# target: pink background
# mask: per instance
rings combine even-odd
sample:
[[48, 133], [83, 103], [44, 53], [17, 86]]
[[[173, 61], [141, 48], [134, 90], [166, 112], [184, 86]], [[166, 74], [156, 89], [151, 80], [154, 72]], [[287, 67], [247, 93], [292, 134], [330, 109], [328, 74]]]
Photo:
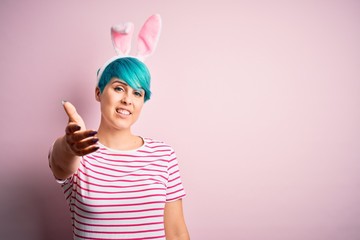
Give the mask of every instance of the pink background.
[[61, 100], [66, 99], [74, 103], [90, 128], [98, 128], [99, 108], [94, 96], [96, 72], [103, 62], [114, 55], [109, 32], [110, 25], [130, 20], [135, 22], [135, 32], [151, 13], [160, 13], [163, 18], [163, 31], [156, 54], [147, 61], [153, 77], [153, 99], [146, 104], [141, 117], [135, 128], [135, 133], [165, 141], [174, 147], [179, 158], [183, 181], [188, 194], [184, 204], [188, 227], [193, 239], [208, 240], [231, 239], [258, 240], [355, 240], [360, 238], [360, 20], [360, 2], [355, 0], [323, 1], [189, 1], [137, 1], [97, 1], [93, 0], [65, 1], [23, 1], [1, 0], [0, 5], [0, 28], [1, 120], [2, 131], [0, 143], [1, 157], [0, 239], [71, 239], [71, 231], [69, 213], [61, 189], [53, 179], [47, 164], [47, 152], [52, 141], [63, 133], [67, 119], [61, 105]]

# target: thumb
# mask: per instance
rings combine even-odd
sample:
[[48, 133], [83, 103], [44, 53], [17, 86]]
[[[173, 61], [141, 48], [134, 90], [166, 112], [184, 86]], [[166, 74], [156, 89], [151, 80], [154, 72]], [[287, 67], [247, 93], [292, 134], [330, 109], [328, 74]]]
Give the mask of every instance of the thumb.
[[69, 118], [69, 122], [74, 122], [78, 124], [78, 125], [85, 130], [85, 125], [83, 120], [81, 116], [77, 113], [76, 109], [72, 103], [66, 101], [62, 101], [63, 106], [66, 113]]

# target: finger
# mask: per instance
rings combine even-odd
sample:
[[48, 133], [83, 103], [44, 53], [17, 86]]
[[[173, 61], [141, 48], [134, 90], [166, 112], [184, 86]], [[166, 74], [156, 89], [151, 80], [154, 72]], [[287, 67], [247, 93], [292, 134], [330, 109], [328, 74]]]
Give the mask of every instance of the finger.
[[89, 147], [93, 146], [97, 146], [96, 144], [99, 140], [98, 138], [94, 137], [90, 138], [88, 138], [82, 141], [74, 143], [73, 146], [73, 148], [77, 151], [81, 151]]
[[93, 145], [89, 147], [78, 151], [76, 152], [74, 153], [79, 156], [83, 156], [91, 153], [97, 151], [100, 147], [96, 145]]
[[66, 134], [69, 135], [75, 133], [75, 132], [80, 130], [81, 128], [78, 124], [74, 123], [69, 123], [66, 128], [65, 131]]
[[79, 124], [83, 122], [83, 120], [79, 114], [77, 112], [75, 107], [70, 102], [64, 101], [63, 102], [63, 106], [65, 111], [69, 118], [69, 122], [72, 122], [79, 123]]
[[66, 134], [66, 139], [69, 144], [71, 144], [79, 142], [85, 140], [87, 138], [95, 136], [98, 133], [95, 131], [91, 130], [88, 130], [84, 131], [77, 131], [72, 133]]

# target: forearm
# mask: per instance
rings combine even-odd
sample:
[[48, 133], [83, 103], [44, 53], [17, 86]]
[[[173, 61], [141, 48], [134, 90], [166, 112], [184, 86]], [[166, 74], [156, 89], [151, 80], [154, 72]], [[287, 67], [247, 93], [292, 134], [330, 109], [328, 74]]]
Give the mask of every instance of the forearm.
[[49, 157], [49, 163], [52, 171], [55, 177], [59, 179], [65, 179], [71, 176], [78, 168], [80, 161], [80, 157], [75, 155], [71, 150], [67, 144], [65, 140], [65, 136], [58, 138], [55, 142], [50, 156]]
[[164, 214], [164, 222], [166, 239], [169, 240], [189, 240], [190, 238], [185, 221], [183, 213], [182, 205], [182, 201], [180, 198], [179, 200], [171, 202], [167, 202], [165, 205]]

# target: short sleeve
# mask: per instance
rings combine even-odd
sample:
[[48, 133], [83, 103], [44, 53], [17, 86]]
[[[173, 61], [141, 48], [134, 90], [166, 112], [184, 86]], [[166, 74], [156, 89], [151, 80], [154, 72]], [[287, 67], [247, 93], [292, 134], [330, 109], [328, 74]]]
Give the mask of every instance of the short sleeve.
[[181, 178], [180, 173], [180, 171], [177, 158], [175, 152], [172, 150], [169, 161], [168, 170], [168, 179], [166, 193], [166, 202], [169, 202], [177, 200], [185, 197], [186, 195]]

